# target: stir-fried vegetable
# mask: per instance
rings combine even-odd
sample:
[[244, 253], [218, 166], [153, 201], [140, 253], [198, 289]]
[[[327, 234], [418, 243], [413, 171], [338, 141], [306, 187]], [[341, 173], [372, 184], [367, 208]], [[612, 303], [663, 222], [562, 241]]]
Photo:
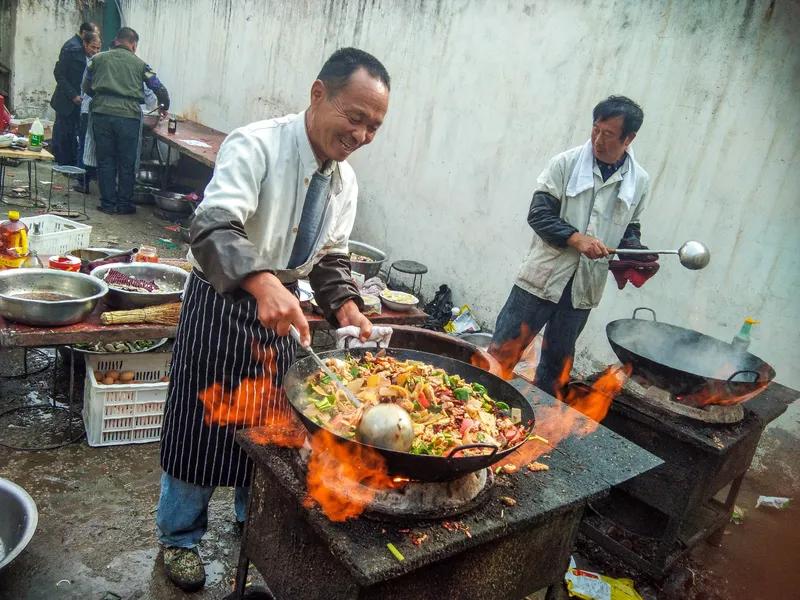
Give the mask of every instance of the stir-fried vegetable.
[[[468, 382], [458, 375], [450, 375], [431, 365], [412, 360], [399, 360], [393, 357], [377, 355], [367, 352], [361, 360], [349, 355], [345, 360], [329, 359], [326, 364], [349, 388], [364, 405], [360, 410], [354, 406], [326, 375], [319, 371], [306, 380], [308, 400], [303, 413], [317, 424], [345, 437], [353, 438], [363, 410], [370, 405], [389, 402], [399, 404], [410, 414], [415, 432], [411, 453], [441, 456], [460, 445], [474, 443], [492, 444], [504, 449], [523, 440], [527, 432], [512, 419], [512, 412], [508, 404], [491, 398], [485, 386]], [[482, 449], [470, 449], [465, 454], [480, 454]]]

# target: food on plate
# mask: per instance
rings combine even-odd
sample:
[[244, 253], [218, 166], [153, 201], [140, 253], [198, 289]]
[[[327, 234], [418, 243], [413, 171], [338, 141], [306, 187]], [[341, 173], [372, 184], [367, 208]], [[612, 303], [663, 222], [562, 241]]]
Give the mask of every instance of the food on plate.
[[[402, 360], [389, 356], [367, 352], [361, 359], [349, 355], [344, 359], [327, 359], [327, 365], [341, 379], [363, 404], [361, 408], [356, 408], [322, 370], [311, 375], [306, 380], [308, 403], [303, 410], [304, 415], [317, 424], [346, 438], [354, 438], [362, 412], [369, 406], [384, 402], [396, 403], [408, 411], [413, 423], [414, 438], [410, 452], [414, 454], [442, 456], [462, 444], [481, 443], [496, 445], [502, 450], [523, 441], [527, 434], [526, 428], [512, 418], [510, 405], [491, 398], [482, 384], [466, 382], [460, 375], [450, 375], [440, 368], [416, 360]], [[464, 450], [465, 455], [483, 454], [489, 450], [479, 448]]]
[[387, 300], [401, 304], [407, 304], [412, 305], [418, 303], [418, 299], [414, 295], [400, 291], [391, 290], [385, 289], [380, 292], [380, 295]]
[[365, 262], [375, 262], [375, 260], [367, 256], [351, 252], [350, 255], [350, 261]]

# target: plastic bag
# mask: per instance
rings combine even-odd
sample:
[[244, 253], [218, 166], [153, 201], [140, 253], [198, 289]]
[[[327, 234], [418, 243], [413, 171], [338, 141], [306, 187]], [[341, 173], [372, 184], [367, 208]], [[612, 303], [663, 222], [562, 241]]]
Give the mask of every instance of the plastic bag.
[[643, 600], [641, 596], [636, 592], [633, 580], [622, 578], [617, 579], [596, 573], [577, 569], [575, 561], [571, 557], [569, 569], [565, 575], [565, 579], [570, 597], [575, 597], [584, 600]]
[[763, 506], [766, 507], [780, 509], [787, 508], [791, 502], [791, 498], [781, 497], [763, 496], [759, 496], [757, 501], [756, 508]]
[[474, 318], [471, 312], [469, 305], [463, 305], [455, 317], [444, 326], [444, 330], [449, 333], [454, 334], [472, 333], [480, 331], [480, 326]]

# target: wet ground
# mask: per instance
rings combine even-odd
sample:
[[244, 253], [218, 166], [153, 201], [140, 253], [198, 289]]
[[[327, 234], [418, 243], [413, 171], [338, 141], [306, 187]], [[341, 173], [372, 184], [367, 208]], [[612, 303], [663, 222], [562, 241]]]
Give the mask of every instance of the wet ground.
[[[231, 590], [239, 541], [233, 523], [232, 492], [219, 488], [211, 502], [209, 532], [200, 548], [209, 575], [204, 591], [185, 596], [166, 581], [158, 555], [154, 521], [159, 485], [158, 444], [90, 448], [84, 440], [59, 449], [42, 451], [0, 449], [0, 475], [22, 485], [36, 501], [40, 518], [35, 536], [24, 553], [0, 573], [0, 599], [169, 600], [181, 598], [220, 599]], [[665, 583], [654, 584], [633, 573], [639, 591], [648, 600], [692, 600], [797, 598], [800, 588], [800, 569], [796, 568], [800, 551], [800, 406], [795, 405], [766, 432], [736, 504], [747, 510], [741, 525], [730, 525], [719, 549], [702, 543]], [[170, 250], [157, 242], [158, 238], [175, 239], [148, 207], [133, 216], [108, 216], [95, 211], [96, 195], [86, 200], [94, 245], [126, 248], [147, 242], [158, 247], [162, 256], [181, 256], [185, 251], [179, 246]], [[0, 415], [0, 443], [49, 445], [72, 436], [64, 411]], [[52, 370], [20, 379], [0, 378], [0, 412], [54, 398], [59, 406], [66, 406], [66, 373], [61, 368], [54, 378]], [[754, 508], [757, 495], [794, 497], [795, 502], [786, 510]], [[5, 352], [0, 358], [0, 373], [8, 374], [20, 368], [21, 354]], [[48, 358], [32, 357], [33, 366], [45, 366]], [[82, 392], [80, 380], [76, 392], [78, 411]], [[37, 213], [22, 206], [23, 216]], [[623, 570], [612, 575], [632, 575]]]

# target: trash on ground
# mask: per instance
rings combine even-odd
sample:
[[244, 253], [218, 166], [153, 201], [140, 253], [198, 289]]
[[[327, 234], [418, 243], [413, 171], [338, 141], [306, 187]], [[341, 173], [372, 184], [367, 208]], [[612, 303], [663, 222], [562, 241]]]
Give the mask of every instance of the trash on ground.
[[636, 591], [632, 580], [623, 578], [616, 579], [596, 573], [582, 570], [577, 568], [574, 558], [571, 558], [569, 568], [564, 576], [570, 597], [579, 598], [583, 600], [644, 600]]
[[735, 504], [731, 517], [731, 522], [738, 525], [742, 523], [744, 520], [746, 512], [746, 509], [742, 508]]
[[756, 508], [763, 506], [771, 508], [782, 509], [787, 508], [791, 502], [790, 498], [783, 497], [763, 496], [759, 496], [756, 504]]

